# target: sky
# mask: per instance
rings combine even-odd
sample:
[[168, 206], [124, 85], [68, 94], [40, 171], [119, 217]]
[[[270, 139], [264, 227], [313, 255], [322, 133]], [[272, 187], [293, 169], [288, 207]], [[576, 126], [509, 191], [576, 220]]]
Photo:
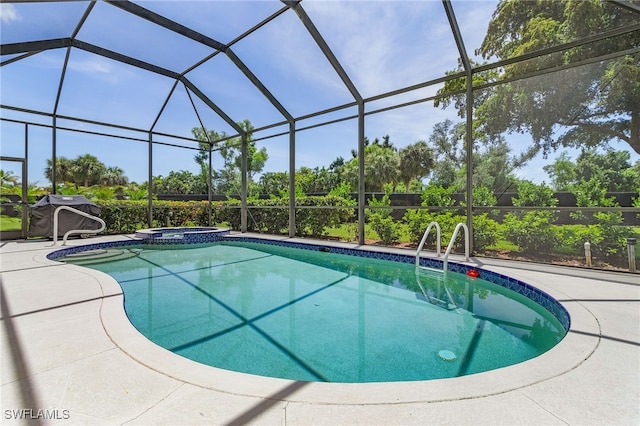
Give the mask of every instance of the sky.
[[[72, 48], [57, 107], [55, 102], [67, 49], [51, 49], [0, 67], [0, 92], [1, 104], [109, 123], [145, 130], [138, 132], [58, 119], [57, 126], [103, 133], [113, 133], [142, 141], [126, 140], [61, 130], [57, 131], [57, 155], [72, 158], [90, 152], [105, 164], [122, 168], [131, 181], [147, 181], [148, 131], [191, 137], [191, 129], [202, 124], [209, 130], [231, 134], [235, 131], [197, 97], [188, 94], [184, 86], [164, 76], [139, 69], [78, 49]], [[354, 1], [305, 0], [301, 3], [363, 98], [434, 79], [457, 67], [458, 53], [441, 1]], [[297, 117], [352, 102], [353, 98], [293, 11], [289, 10], [231, 47], [234, 53], [246, 65], [292, 116]], [[76, 36], [78, 40], [136, 58], [180, 74], [213, 53], [213, 49], [131, 15], [110, 4], [98, 1]], [[226, 45], [284, 6], [277, 0], [235, 1], [143, 1], [137, 3]], [[256, 128], [285, 120], [226, 55], [220, 53], [184, 75], [235, 122], [249, 119]], [[71, 37], [89, 2], [72, 2], [0, 4], [1, 39], [2, 44]], [[365, 134], [370, 140], [388, 135], [397, 148], [429, 138], [434, 125], [447, 119], [459, 122], [455, 108], [435, 108], [431, 101], [366, 117]], [[297, 132], [296, 167], [327, 166], [338, 157], [351, 158], [351, 151], [357, 147], [357, 119]], [[482, 40], [497, 1], [451, 1], [468, 52], [473, 57]], [[44, 173], [47, 158], [51, 158], [51, 129], [29, 125], [29, 183], [47, 185]], [[198, 171], [193, 151], [154, 144], [152, 175], [166, 175], [173, 170]], [[258, 147], [266, 147], [269, 156], [264, 171], [288, 171], [288, 135], [259, 140]], [[24, 157], [24, 125], [0, 121], [2, 156]], [[365, 112], [434, 95], [441, 86], [434, 86], [366, 104]], [[554, 158], [545, 159], [539, 156], [516, 174], [537, 183], [548, 179], [541, 167]], [[356, 114], [355, 108], [348, 109], [297, 122], [297, 129]], [[2, 109], [2, 117], [52, 125], [52, 118]], [[516, 154], [530, 143], [526, 135], [505, 135]], [[288, 131], [287, 125], [254, 134], [255, 139]], [[194, 146], [183, 140], [154, 135], [154, 141]], [[2, 162], [2, 169], [20, 172], [15, 163]], [[214, 168], [220, 168], [220, 156], [214, 156]], [[632, 153], [632, 162], [640, 160], [640, 156]], [[613, 149], [627, 149], [622, 142]]]

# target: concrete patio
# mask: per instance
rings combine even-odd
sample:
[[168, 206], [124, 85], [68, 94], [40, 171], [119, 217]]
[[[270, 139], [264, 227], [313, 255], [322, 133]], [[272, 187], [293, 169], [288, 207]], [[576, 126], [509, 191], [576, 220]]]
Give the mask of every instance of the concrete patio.
[[[122, 291], [116, 281], [101, 272], [47, 260], [46, 254], [56, 249], [47, 241], [3, 241], [0, 247], [2, 280], [1, 293], [2, 321], [1, 332], [2, 424], [245, 424], [479, 424], [640, 425], [640, 275], [606, 272], [479, 258], [481, 266], [528, 282], [549, 293], [564, 304], [573, 319], [570, 332], [560, 344], [536, 359], [495, 371], [458, 378], [419, 382], [352, 384], [313, 383], [258, 377], [208, 367], [178, 356], [148, 341], [130, 324], [124, 312]], [[127, 239], [131, 236], [92, 237], [91, 242]], [[70, 245], [81, 245], [88, 241], [72, 240]]]

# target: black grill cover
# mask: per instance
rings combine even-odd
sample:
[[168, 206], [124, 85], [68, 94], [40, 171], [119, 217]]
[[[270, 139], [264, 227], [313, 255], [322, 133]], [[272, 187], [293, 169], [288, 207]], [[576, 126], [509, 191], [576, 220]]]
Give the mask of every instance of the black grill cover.
[[[68, 206], [92, 215], [100, 217], [101, 207], [92, 203], [85, 197], [80, 195], [47, 195], [30, 207], [30, 219], [28, 237], [44, 237], [53, 238], [54, 211], [60, 206]], [[62, 237], [68, 230], [95, 230], [100, 228], [101, 224], [94, 220], [82, 216], [67, 210], [61, 210], [58, 215], [58, 237]]]

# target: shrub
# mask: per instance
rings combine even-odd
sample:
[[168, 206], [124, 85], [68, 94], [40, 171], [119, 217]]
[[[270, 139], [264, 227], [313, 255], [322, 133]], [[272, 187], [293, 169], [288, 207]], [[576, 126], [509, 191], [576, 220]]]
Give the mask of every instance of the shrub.
[[325, 196], [309, 196], [296, 199], [296, 206], [321, 207], [328, 207], [326, 208], [296, 209], [296, 233], [303, 236], [308, 235], [315, 237], [321, 236], [326, 234], [326, 228], [332, 227], [351, 220], [354, 215], [354, 209], [349, 207], [343, 208], [331, 208], [341, 206], [350, 206], [356, 204], [353, 200], [333, 195]]
[[403, 221], [407, 226], [410, 241], [413, 243], [418, 244], [421, 240], [425, 231], [429, 224], [431, 222], [435, 220], [435, 214], [427, 210], [419, 209], [408, 209], [403, 217]]
[[489, 218], [488, 213], [483, 213], [474, 217], [473, 228], [473, 242], [474, 252], [483, 253], [489, 245], [490, 246], [495, 245], [498, 239], [497, 237], [499, 228], [498, 222], [493, 219]]
[[[601, 212], [584, 212], [578, 211], [570, 214], [579, 223], [590, 225], [589, 229], [598, 234], [600, 241], [589, 241], [592, 245], [592, 252], [597, 255], [602, 255], [606, 257], [622, 259], [626, 252], [625, 238], [629, 236], [629, 232], [623, 225], [623, 217], [622, 213], [617, 211]], [[581, 182], [572, 186], [571, 190], [576, 195], [576, 203], [578, 207], [620, 207], [614, 198], [606, 196], [607, 190], [595, 177], [587, 181]]]
[[[519, 246], [522, 251], [543, 255], [550, 253], [560, 241], [554, 225], [557, 218], [557, 212], [548, 210], [523, 210], [506, 214], [503, 222], [505, 226], [505, 237], [511, 242]], [[523, 180], [518, 186], [518, 197], [512, 198], [513, 205], [523, 207], [529, 206], [544, 207], [552, 207], [557, 205], [558, 201], [554, 196], [553, 190], [544, 184], [537, 185]]]
[[569, 247], [574, 255], [580, 256], [584, 254], [584, 243], [588, 241], [591, 245], [593, 254], [597, 254], [598, 250], [597, 248], [603, 240], [602, 227], [597, 225], [565, 225], [558, 227], [558, 235], [562, 245]]
[[523, 214], [508, 213], [504, 219], [505, 231], [505, 235], [508, 240], [517, 245], [524, 251], [544, 255], [552, 251], [560, 241], [558, 234], [553, 226], [554, 217], [555, 213], [551, 211], [528, 211]]
[[[440, 221], [450, 222], [449, 216], [453, 214], [449, 212], [439, 213], [434, 212], [424, 209], [408, 209], [403, 217], [403, 220], [407, 226], [410, 241], [416, 244], [420, 242], [429, 224], [434, 221], [438, 222], [444, 232], [445, 224]], [[434, 206], [451, 206], [455, 203], [452, 197], [453, 188], [448, 189], [438, 185], [429, 184], [421, 194], [421, 205], [425, 207]], [[443, 235], [443, 242], [445, 240]]]
[[[400, 234], [398, 226], [391, 215], [392, 209], [378, 208], [380, 209], [369, 209], [367, 212], [367, 219], [372, 228], [378, 235], [381, 241], [385, 245], [390, 245], [398, 241]], [[390, 190], [386, 190], [383, 198], [379, 201], [372, 197], [369, 201], [369, 205], [373, 207], [382, 207], [391, 205], [390, 198]]]
[[452, 196], [454, 189], [453, 187], [449, 188], [445, 188], [439, 185], [429, 184], [422, 193], [421, 196], [422, 201], [421, 206], [451, 206], [454, 204], [454, 200]]
[[148, 210], [146, 201], [104, 201], [99, 203], [102, 209], [100, 217], [105, 221], [106, 225], [105, 233], [110, 234], [132, 233], [139, 229], [146, 228], [148, 219]]

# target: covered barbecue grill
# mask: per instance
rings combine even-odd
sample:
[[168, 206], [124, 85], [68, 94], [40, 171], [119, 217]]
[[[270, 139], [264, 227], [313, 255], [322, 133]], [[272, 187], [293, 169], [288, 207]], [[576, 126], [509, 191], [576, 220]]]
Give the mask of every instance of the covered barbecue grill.
[[[55, 209], [61, 206], [68, 206], [94, 216], [100, 217], [101, 207], [90, 202], [86, 197], [79, 195], [46, 195], [30, 208], [30, 218], [28, 234], [29, 237], [44, 237], [53, 238], [54, 218]], [[100, 228], [101, 224], [96, 221], [67, 210], [61, 210], [58, 215], [58, 237], [62, 237], [68, 230], [96, 230]]]

